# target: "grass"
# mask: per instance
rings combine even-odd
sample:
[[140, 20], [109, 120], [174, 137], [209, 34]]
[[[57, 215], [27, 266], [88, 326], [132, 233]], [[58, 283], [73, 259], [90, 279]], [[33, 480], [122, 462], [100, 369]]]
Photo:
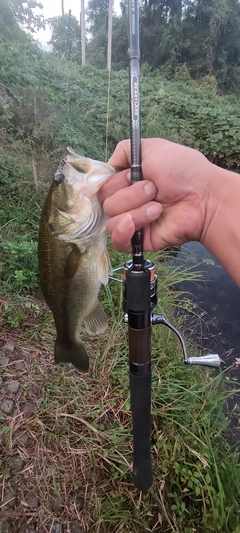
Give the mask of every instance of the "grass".
[[[0, 509], [0, 520], [10, 520], [16, 532], [22, 532], [27, 523], [35, 523], [37, 532], [49, 532], [55, 521], [59, 522], [67, 533], [77, 523], [83, 531], [95, 533], [144, 532], [209, 533], [236, 533], [240, 521], [238, 503], [240, 488], [238, 456], [226, 439], [230, 422], [222, 407], [232, 390], [226, 391], [224, 374], [214, 375], [213, 371], [184, 367], [182, 360], [181, 348], [172, 333], [162, 326], [152, 330], [152, 453], [154, 477], [153, 486], [147, 494], [140, 493], [132, 484], [132, 442], [128, 371], [127, 329], [121, 318], [122, 313], [118, 303], [122, 298], [122, 285], [112, 283], [101, 296], [110, 316], [110, 326], [106, 335], [93, 340], [82, 334], [90, 355], [90, 373], [82, 376], [70, 366], [58, 367], [53, 364], [53, 344], [55, 333], [51, 315], [44, 305], [36, 303], [31, 297], [19, 298], [4, 297], [1, 302], [2, 312], [2, 344], [9, 339], [16, 347], [10, 363], [2, 372], [5, 384], [12, 379], [18, 379], [21, 384], [13, 415], [2, 419], [2, 470], [1, 491], [3, 495], [9, 486], [17, 495], [16, 505], [12, 509], [5, 505]], [[24, 461], [23, 472], [11, 472], [11, 457], [19, 453]], [[164, 301], [165, 310], [171, 310], [175, 294], [168, 291], [168, 304]], [[34, 402], [34, 410], [25, 415], [22, 410], [26, 402]], [[37, 497], [38, 506], [33, 509], [28, 503], [32, 493]], [[166, 283], [164, 276], [165, 266], [161, 263], [159, 267], [159, 279]], [[16, 374], [16, 363], [19, 359], [24, 364], [21, 373]], [[28, 436], [27, 447], [18, 443], [26, 432]], [[25, 359], [21, 354], [22, 346], [30, 351]], [[121, 257], [115, 255], [112, 262], [117, 264]], [[13, 324], [11, 317], [18, 317], [18, 324]], [[2, 387], [1, 397], [7, 396]], [[159, 293], [164, 290], [160, 281]]]
[[[37, 279], [36, 260], [36, 246], [39, 217], [48, 182], [44, 176], [51, 176], [52, 165], [50, 161], [37, 165], [39, 187], [37, 191], [30, 158], [19, 157], [18, 166], [11, 154], [2, 159], [1, 194], [4, 201], [1, 216], [2, 229], [0, 245], [1, 253], [0, 326], [1, 330], [0, 349], [3, 353], [6, 340], [14, 344], [15, 350], [8, 365], [1, 368], [3, 383], [0, 389], [0, 401], [4, 398], [14, 399], [15, 407], [12, 416], [1, 415], [0, 425], [1, 455], [1, 490], [0, 523], [9, 520], [13, 533], [23, 533], [32, 523], [39, 533], [50, 532], [55, 522], [62, 525], [64, 533], [80, 531], [88, 533], [152, 532], [195, 533], [239, 533], [240, 519], [238, 502], [240, 497], [239, 444], [232, 441], [230, 428], [231, 414], [223, 409], [236, 387], [231, 374], [184, 366], [180, 343], [172, 332], [162, 325], [152, 328], [152, 454], [154, 477], [153, 485], [147, 494], [140, 493], [132, 484], [132, 440], [128, 366], [127, 328], [122, 321], [122, 284], [110, 282], [107, 288], [102, 290], [100, 297], [109, 317], [109, 329], [103, 337], [91, 339], [82, 332], [90, 357], [90, 372], [83, 376], [70, 366], [56, 367], [53, 361], [53, 348], [55, 332], [52, 316], [46, 307], [33, 299]], [[199, 311], [188, 299], [180, 304], [178, 285], [185, 280], [201, 280], [200, 267], [196, 273], [196, 265], [188, 264], [180, 268], [168, 264], [165, 251], [154, 257], [158, 272], [158, 305], [156, 312], [164, 314], [184, 331], [184, 308], [177, 314], [178, 305], [185, 306], [186, 313], [192, 312], [193, 319], [199, 320]], [[14, 379], [20, 381], [20, 389], [16, 396], [6, 392], [7, 383]], [[25, 467], [19, 473], [11, 468], [14, 455], [21, 455]], [[110, 249], [113, 267], [119, 267], [127, 258]], [[24, 414], [24, 407], [27, 402], [33, 403], [34, 409]], [[10, 489], [13, 495], [12, 504], [3, 500]], [[31, 499], [32, 493], [38, 499], [34, 506]], [[21, 440], [26, 433], [28, 442]], [[195, 348], [189, 343], [189, 350]]]

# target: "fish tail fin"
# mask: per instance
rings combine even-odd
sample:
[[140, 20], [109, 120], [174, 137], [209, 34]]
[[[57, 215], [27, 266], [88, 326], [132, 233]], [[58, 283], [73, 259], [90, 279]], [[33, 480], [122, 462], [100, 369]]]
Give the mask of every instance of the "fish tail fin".
[[86, 317], [85, 322], [85, 328], [88, 334], [93, 336], [98, 335], [105, 333], [106, 330], [108, 326], [108, 319], [106, 314], [104, 310], [99, 301], [98, 302], [96, 306], [92, 312]]
[[72, 363], [79, 371], [84, 372], [88, 372], [89, 368], [89, 359], [83, 343], [81, 342], [74, 344], [73, 343], [69, 346], [68, 346], [61, 342], [57, 338], [55, 342], [54, 353], [55, 362], [58, 364], [61, 363]]

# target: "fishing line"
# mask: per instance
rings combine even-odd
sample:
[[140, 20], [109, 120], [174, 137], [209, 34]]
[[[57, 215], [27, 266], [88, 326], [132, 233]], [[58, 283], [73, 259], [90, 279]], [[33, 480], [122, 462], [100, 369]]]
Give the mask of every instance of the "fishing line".
[[106, 132], [105, 151], [105, 162], [109, 161], [108, 160], [108, 145], [109, 129], [109, 125], [110, 107], [110, 95], [111, 77], [111, 68], [109, 68], [108, 80], [107, 97], [107, 108], [106, 127]]

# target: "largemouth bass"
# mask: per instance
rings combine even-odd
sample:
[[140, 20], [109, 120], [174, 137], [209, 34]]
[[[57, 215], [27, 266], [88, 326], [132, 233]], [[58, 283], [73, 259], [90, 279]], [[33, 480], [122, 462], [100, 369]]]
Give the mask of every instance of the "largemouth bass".
[[40, 275], [40, 286], [46, 302], [53, 314], [57, 334], [54, 350], [54, 356], [57, 363], [70, 362], [81, 371], [87, 372], [89, 367], [89, 359], [85, 348], [80, 336], [80, 330], [83, 323], [88, 334], [93, 335], [99, 335], [105, 332], [108, 324], [107, 317], [98, 299], [98, 295], [101, 284], [107, 284], [111, 267], [108, 253], [106, 249], [107, 237], [105, 224], [106, 220], [102, 207], [97, 198], [97, 193], [100, 187], [116, 172], [114, 168], [108, 164], [83, 157], [75, 153], [72, 149], [68, 148], [66, 156], [56, 172], [48, 193], [43, 209], [40, 223], [38, 252]]

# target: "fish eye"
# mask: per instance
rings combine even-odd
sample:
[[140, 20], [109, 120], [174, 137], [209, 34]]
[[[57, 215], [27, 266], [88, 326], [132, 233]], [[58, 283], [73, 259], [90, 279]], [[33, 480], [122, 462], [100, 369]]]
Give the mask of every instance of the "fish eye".
[[60, 168], [58, 168], [54, 176], [54, 181], [56, 182], [57, 186], [60, 186], [64, 181], [65, 177]]

